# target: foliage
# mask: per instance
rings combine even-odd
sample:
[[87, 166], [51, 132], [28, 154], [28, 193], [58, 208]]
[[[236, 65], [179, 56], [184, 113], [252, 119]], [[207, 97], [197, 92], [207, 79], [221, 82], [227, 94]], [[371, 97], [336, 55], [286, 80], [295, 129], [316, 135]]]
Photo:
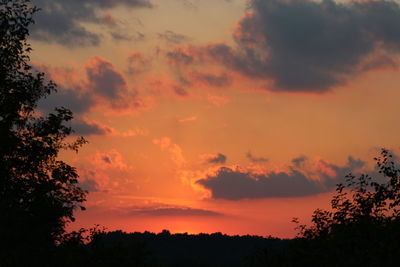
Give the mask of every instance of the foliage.
[[312, 216], [312, 225], [308, 227], [304, 225], [299, 225], [300, 237], [294, 248], [292, 256], [308, 265], [317, 266], [395, 266], [397, 261], [397, 256], [400, 252], [398, 241], [400, 237], [400, 170], [393, 160], [393, 156], [387, 149], [382, 149], [380, 157], [375, 158], [378, 171], [383, 177], [384, 182], [380, 183], [376, 182], [368, 174], [363, 174], [357, 177], [352, 174], [347, 175], [345, 184], [338, 184], [335, 195], [331, 201], [331, 210], [323, 210], [317, 209]]
[[29, 33], [28, 27], [34, 22], [32, 16], [39, 10], [27, 0], [0, 0], [0, 152], [0, 238], [2, 245], [7, 244], [7, 250], [1, 250], [0, 255], [10, 261], [16, 260], [18, 256], [13, 254], [17, 248], [40, 252], [43, 248], [53, 246], [65, 233], [66, 224], [74, 220], [73, 212], [77, 208], [84, 208], [80, 205], [84, 200], [87, 192], [78, 187], [78, 175], [75, 168], [57, 158], [61, 150], [76, 150], [86, 142], [82, 137], [71, 143], [66, 142], [66, 138], [72, 133], [72, 129], [64, 124], [73, 118], [71, 111], [63, 107], [57, 108], [55, 112], [44, 117], [36, 111], [38, 101], [56, 90], [56, 84], [45, 81], [45, 74], [35, 71], [30, 63], [29, 55], [31, 48], [27, 40]]

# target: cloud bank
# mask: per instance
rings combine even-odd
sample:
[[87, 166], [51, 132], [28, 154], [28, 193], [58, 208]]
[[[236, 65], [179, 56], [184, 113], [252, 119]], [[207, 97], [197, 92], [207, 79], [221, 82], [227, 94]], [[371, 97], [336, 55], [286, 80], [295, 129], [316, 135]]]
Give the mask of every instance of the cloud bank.
[[[289, 92], [322, 93], [329, 92], [335, 87], [347, 84], [350, 80], [365, 72], [377, 69], [392, 68], [398, 64], [394, 58], [400, 51], [400, 5], [394, 1], [351, 1], [344, 3], [340, 3], [329, 0], [320, 1], [302, 0], [250, 0], [248, 11], [238, 23], [233, 35], [236, 44], [232, 46], [224, 43], [211, 43], [201, 46], [188, 45], [174, 48], [165, 54], [168, 63], [173, 67], [181, 69], [200, 65], [205, 66], [219, 66], [248, 78], [263, 81], [268, 90], [279, 92]], [[223, 87], [228, 83], [221, 83]]]
[[316, 162], [311, 170], [302, 167], [300, 162], [296, 165], [290, 166], [289, 171], [284, 171], [264, 173], [237, 168], [220, 167], [215, 173], [207, 175], [204, 179], [199, 179], [196, 183], [209, 190], [212, 198], [217, 199], [235, 200], [246, 199], [273, 198], [298, 197], [308, 196], [331, 191], [335, 188], [336, 184], [343, 182], [345, 175], [364, 166], [365, 162], [349, 157], [346, 166], [339, 166], [320, 160]]
[[35, 18], [35, 24], [32, 28], [31, 32], [34, 39], [50, 43], [57, 43], [61, 45], [72, 47], [87, 46], [96, 46], [100, 44], [102, 36], [86, 28], [82, 23], [89, 23], [101, 25], [113, 25], [113, 19], [110, 20], [110, 16], [104, 13], [104, 11], [120, 6], [125, 6], [129, 8], [150, 8], [154, 6], [147, 0], [58, 0], [33, 0], [33, 3], [41, 9]]
[[337, 3], [331, 0], [326, 0], [319, 2], [304, 0], [291, 0], [287, 1], [271, 0], [251, 0], [251, 12], [241, 20], [234, 37], [239, 45], [242, 59], [246, 64], [233, 66], [246, 75], [268, 79], [272, 79], [274, 83], [274, 90], [289, 91], [325, 92], [335, 86], [345, 84], [347, 79], [366, 70], [366, 65], [368, 62], [368, 69], [387, 64], [392, 65], [392, 60], [386, 55], [400, 52], [400, 5], [393, 1], [353, 1], [346, 3]]

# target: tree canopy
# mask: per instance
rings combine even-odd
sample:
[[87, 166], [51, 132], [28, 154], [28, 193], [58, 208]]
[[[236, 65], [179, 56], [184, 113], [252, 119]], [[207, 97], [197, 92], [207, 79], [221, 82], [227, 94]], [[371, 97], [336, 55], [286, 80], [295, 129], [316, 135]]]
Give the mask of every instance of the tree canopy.
[[331, 201], [331, 209], [327, 210], [318, 209], [314, 211], [311, 226], [299, 225], [299, 241], [291, 252], [296, 261], [309, 266], [396, 266], [398, 261], [397, 256], [400, 252], [400, 248], [398, 244], [400, 236], [400, 170], [394, 160], [394, 156], [386, 149], [382, 149], [380, 157], [375, 158], [377, 173], [383, 176], [382, 182], [377, 182], [377, 177], [372, 178], [369, 174], [362, 174], [358, 176], [351, 174], [347, 175], [345, 183], [337, 185], [336, 192]]
[[63, 107], [56, 108], [53, 114], [41, 114], [37, 109], [37, 102], [56, 90], [56, 85], [52, 82], [46, 80], [45, 74], [37, 71], [31, 65], [29, 55], [31, 48], [28, 41], [29, 31], [29, 26], [34, 23], [33, 16], [38, 10], [29, 0], [0, 0], [0, 141], [0, 241], [4, 249], [0, 252], [2, 257], [1, 262], [5, 263], [5, 259], [12, 262], [18, 256], [13, 254], [16, 248], [27, 248], [37, 250], [52, 246], [60, 240], [65, 232], [66, 224], [74, 220], [73, 212], [77, 208], [84, 209], [81, 205], [85, 200], [86, 192], [78, 186], [78, 175], [76, 169], [59, 159], [59, 152], [63, 150], [76, 150], [87, 141], [82, 138], [67, 143], [66, 138], [72, 133], [72, 129], [65, 124], [73, 118], [72, 112], [68, 109]]

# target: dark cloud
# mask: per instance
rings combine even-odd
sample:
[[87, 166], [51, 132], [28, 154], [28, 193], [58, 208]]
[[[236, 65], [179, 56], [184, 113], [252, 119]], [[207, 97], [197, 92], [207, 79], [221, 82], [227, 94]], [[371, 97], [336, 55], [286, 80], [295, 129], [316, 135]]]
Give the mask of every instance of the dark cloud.
[[121, 91], [125, 90], [127, 85], [125, 80], [121, 73], [116, 70], [111, 63], [102, 59], [98, 58], [93, 58], [91, 64], [86, 65], [86, 72], [89, 82], [91, 89], [95, 92], [103, 96], [108, 98], [115, 99], [120, 96]]
[[180, 49], [175, 49], [172, 51], [167, 52], [165, 56], [170, 63], [177, 65], [188, 65], [194, 62], [194, 57], [184, 51], [183, 51]]
[[189, 95], [188, 91], [183, 88], [179, 86], [173, 86], [173, 89], [174, 93], [178, 95], [179, 96], [183, 97], [187, 97]]
[[292, 159], [291, 163], [292, 162], [294, 166], [298, 167], [302, 166], [300, 165], [307, 160], [307, 157], [303, 156], [298, 156], [300, 157], [297, 157], [293, 159]]
[[110, 133], [111, 131], [109, 128], [93, 122], [87, 122], [81, 119], [73, 119], [71, 123], [71, 127], [74, 131], [75, 136], [76, 135], [82, 136], [91, 135], [105, 135]]
[[182, 34], [179, 34], [169, 30], [166, 31], [158, 34], [158, 38], [164, 40], [169, 43], [174, 44], [180, 44], [191, 40], [192, 39], [187, 36]]
[[143, 41], [145, 38], [145, 34], [141, 32], [136, 31], [136, 32], [132, 34], [128, 34], [124, 32], [113, 31], [109, 33], [113, 39], [117, 41]]
[[49, 42], [55, 42], [62, 45], [73, 47], [79, 46], [98, 45], [101, 39], [101, 35], [90, 31], [81, 24], [87, 22], [91, 23], [109, 25], [108, 20], [100, 12], [119, 6], [124, 5], [131, 8], [151, 8], [152, 4], [147, 0], [33, 0], [33, 3], [42, 10], [35, 17], [36, 24], [31, 28], [32, 38], [42, 41]]
[[[143, 106], [143, 102], [138, 96], [138, 91], [132, 88], [129, 88], [123, 73], [114, 67], [112, 63], [100, 57], [93, 57], [87, 61], [84, 67], [86, 74], [86, 80], [77, 80], [75, 77], [80, 75], [79, 71], [75, 70], [58, 68], [52, 68], [45, 66], [39, 66], [37, 69], [49, 74], [49, 78], [57, 80], [61, 85], [57, 87], [57, 91], [52, 93], [44, 99], [41, 99], [38, 106], [41, 111], [45, 113], [53, 112], [55, 107], [66, 107], [79, 116], [87, 112], [101, 103], [109, 106], [115, 110], [119, 110], [128, 108], [135, 109]], [[77, 123], [80, 132], [85, 133], [92, 132], [98, 134], [104, 133], [104, 130], [93, 124]]]
[[170, 64], [178, 66], [185, 66], [195, 64], [219, 64], [250, 78], [263, 80], [269, 83], [268, 89], [276, 91], [295, 92], [324, 93], [336, 86], [343, 85], [360, 73], [378, 68], [392, 68], [397, 65], [395, 57], [400, 51], [400, 5], [393, 1], [350, 1], [346, 3], [338, 3], [331, 0], [318, 1], [304, 0], [290, 0], [286, 1], [276, 0], [251, 0], [249, 6], [250, 12], [241, 19], [233, 36], [237, 45], [233, 47], [222, 43], [216, 43], [198, 47], [177, 48], [165, 54]]
[[150, 66], [152, 61], [150, 58], [146, 58], [144, 55], [137, 51], [132, 53], [131, 54], [128, 58], [128, 70], [127, 72], [132, 75], [137, 75], [142, 73], [150, 69]]
[[87, 88], [98, 98], [99, 98], [114, 109], [121, 109], [132, 108], [134, 109], [142, 107], [143, 103], [137, 96], [138, 94], [137, 90], [129, 88], [122, 72], [118, 71], [111, 62], [99, 57], [92, 57], [85, 66], [88, 82]]
[[94, 179], [86, 178], [79, 182], [79, 186], [84, 190], [88, 191], [89, 192], [99, 192], [98, 184], [97, 183]]
[[224, 167], [220, 168], [216, 174], [210, 175], [203, 179], [198, 180], [196, 183], [211, 191], [213, 199], [225, 199], [232, 200], [283, 197], [298, 197], [307, 196], [330, 191], [335, 188], [336, 183], [343, 182], [344, 176], [366, 164], [362, 161], [349, 157], [346, 166], [339, 166], [322, 161], [319, 161], [317, 167], [312, 174], [318, 176], [318, 179], [311, 179], [309, 172], [292, 166], [288, 172], [271, 172], [267, 174], [261, 174], [243, 170]]
[[224, 154], [220, 153], [212, 155], [207, 155], [205, 156], [205, 160], [207, 163], [224, 164], [226, 162], [227, 158]]
[[61, 87], [59, 87], [57, 91], [58, 92], [54, 92], [44, 99], [41, 100], [38, 105], [39, 109], [47, 113], [53, 112], [56, 107], [60, 107], [62, 106], [71, 110], [76, 114], [81, 114], [87, 112], [95, 103], [92, 97], [87, 93], [77, 93], [81, 91], [78, 86], [76, 90], [71, 90]]
[[136, 215], [157, 216], [221, 216], [222, 214], [213, 211], [200, 209], [185, 208], [177, 207], [167, 207], [165, 208], [146, 208], [140, 209], [130, 213], [132, 215]]
[[246, 156], [251, 162], [256, 163], [261, 163], [266, 162], [269, 160], [266, 158], [262, 157], [258, 157], [254, 156], [251, 152], [248, 152], [246, 155]]
[[109, 156], [105, 155], [107, 156], [103, 156], [102, 159], [105, 163], [110, 164], [111, 164], [111, 160]]
[[334, 86], [345, 84], [351, 77], [365, 70], [363, 65], [376, 66], [367, 61], [378, 62], [377, 66], [388, 65], [393, 65], [393, 61], [385, 55], [400, 52], [400, 5], [393, 1], [351, 1], [347, 3], [337, 3], [331, 0], [318, 1], [298, 0], [281, 1], [277, 0], [251, 0], [250, 7], [252, 12], [242, 19], [234, 36], [239, 48], [235, 51], [225, 45], [213, 46], [210, 52], [215, 54], [220, 61], [230, 67], [250, 77], [272, 80], [274, 84], [273, 90], [293, 92], [297, 91], [318, 93], [328, 91]]
[[221, 87], [225, 87], [231, 84], [231, 80], [230, 76], [225, 73], [217, 74], [210, 73], [198, 72], [197, 71], [191, 73], [194, 79], [203, 83], [210, 86]]

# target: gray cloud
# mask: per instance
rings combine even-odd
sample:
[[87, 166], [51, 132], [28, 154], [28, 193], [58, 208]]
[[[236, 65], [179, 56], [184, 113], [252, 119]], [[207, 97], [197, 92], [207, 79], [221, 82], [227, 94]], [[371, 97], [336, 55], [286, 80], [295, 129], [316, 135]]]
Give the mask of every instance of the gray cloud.
[[111, 31], [110, 34], [112, 38], [118, 41], [143, 41], [145, 38], [145, 34], [141, 32], [136, 31], [136, 32], [132, 34], [128, 34], [124, 32], [118, 31]]
[[73, 119], [71, 123], [71, 127], [74, 131], [75, 136], [76, 135], [84, 135], [82, 136], [89, 135], [104, 135], [109, 134], [111, 130], [108, 128], [93, 122], [87, 122], [81, 119]]
[[219, 64], [250, 78], [267, 81], [269, 90], [277, 91], [294, 92], [324, 93], [336, 86], [343, 85], [356, 76], [364, 72], [379, 68], [392, 68], [398, 65], [394, 58], [400, 51], [400, 5], [392, 0], [386, 1], [351, 1], [347, 3], [337, 3], [331, 0], [318, 1], [304, 0], [291, 0], [287, 1], [273, 0], [251, 0], [249, 7], [251, 11], [241, 19], [233, 36], [236, 42], [235, 48], [222, 43], [216, 44], [211, 44], [199, 47], [176, 48], [166, 53], [168, 62], [177, 66], [185, 66], [195, 64]]
[[114, 99], [118, 98], [121, 92], [126, 89], [126, 82], [124, 78], [120, 73], [116, 71], [111, 63], [98, 58], [94, 60], [97, 62], [92, 65], [86, 67], [86, 72], [90, 85], [91, 89], [95, 92], [105, 97], [109, 98]]
[[103, 156], [102, 159], [105, 163], [110, 164], [111, 164], [111, 160], [109, 156]]
[[173, 86], [173, 92], [177, 95], [183, 97], [187, 97], [189, 95], [188, 91], [183, 88], [184, 87], [178, 86]]
[[200, 209], [187, 208], [179, 207], [166, 207], [164, 208], [145, 208], [134, 211], [129, 214], [133, 215], [137, 215], [158, 216], [221, 216], [222, 214], [213, 211]]
[[206, 161], [207, 163], [224, 164], [226, 162], [227, 158], [224, 154], [220, 153], [213, 155], [209, 155], [206, 157]]
[[[224, 64], [251, 77], [273, 80], [274, 84], [273, 90], [293, 92], [298, 91], [319, 93], [328, 91], [334, 86], [345, 84], [351, 77], [365, 71], [364, 64], [371, 66], [393, 65], [393, 61], [384, 55], [400, 52], [400, 5], [393, 1], [353, 1], [346, 3], [337, 3], [331, 0], [318, 1], [298, 0], [281, 1], [277, 0], [252, 0], [250, 6], [253, 13], [242, 19], [234, 36], [239, 47], [234, 53], [229, 47], [222, 45], [213, 48], [218, 54], [219, 59], [225, 59]], [[372, 58], [372, 63], [365, 61]]]
[[217, 74], [209, 73], [197, 72], [197, 71], [191, 73], [196, 80], [211, 86], [222, 87], [228, 86], [231, 82], [231, 80], [230, 76], [225, 73]]
[[182, 34], [179, 34], [169, 30], [166, 31], [158, 34], [158, 38], [164, 40], [169, 43], [174, 44], [180, 44], [191, 40], [192, 39], [187, 36]]
[[308, 172], [292, 166], [288, 172], [271, 172], [267, 174], [259, 174], [237, 169], [237, 170], [225, 167], [220, 168], [215, 175], [209, 175], [203, 179], [198, 180], [196, 183], [211, 191], [213, 199], [223, 199], [232, 200], [283, 197], [298, 197], [307, 196], [330, 191], [335, 188], [336, 184], [344, 181], [344, 176], [366, 164], [362, 161], [349, 157], [346, 166], [339, 166], [322, 161], [319, 162], [321, 168], [314, 171], [314, 174], [318, 175], [319, 180], [311, 179]]
[[188, 65], [194, 62], [195, 61], [194, 57], [183, 51], [179, 49], [175, 49], [172, 51], [170, 51], [165, 54], [166, 57], [169, 62], [173, 64], [180, 65]]
[[87, 122], [81, 118], [82, 114], [86, 113], [96, 104], [93, 98], [93, 94], [87, 93], [78, 93], [82, 90], [77, 85], [75, 90], [67, 89], [63, 87], [59, 87], [57, 91], [51, 94], [45, 98], [40, 100], [38, 107], [42, 112], [46, 114], [54, 112], [56, 107], [64, 107], [70, 109], [76, 116], [70, 123], [71, 128], [74, 130], [73, 134], [81, 136], [92, 135], [104, 135], [110, 132], [109, 128], [103, 126], [93, 122]]
[[47, 113], [53, 112], [56, 107], [60, 107], [62, 106], [71, 110], [76, 114], [81, 114], [87, 112], [95, 103], [92, 97], [87, 93], [78, 93], [79, 87], [75, 90], [71, 90], [61, 87], [59, 87], [57, 91], [58, 92], [54, 92], [44, 99], [41, 100], [38, 105], [39, 109]]
[[79, 186], [83, 189], [89, 192], [99, 192], [98, 184], [97, 183], [94, 179], [86, 178], [79, 182]]
[[127, 73], [131, 74], [132, 75], [137, 75], [142, 73], [150, 69], [150, 64], [151, 66], [152, 59], [144, 56], [139, 52], [133, 52], [128, 58], [128, 68]]
[[115, 68], [113, 64], [99, 57], [93, 57], [86, 66], [86, 72], [88, 80], [88, 88], [92, 93], [106, 101], [106, 103], [115, 109], [138, 108], [143, 105], [142, 101], [137, 97], [138, 93], [136, 90], [129, 88], [122, 73]]
[[254, 156], [251, 152], [248, 152], [246, 155], [246, 156], [251, 162], [256, 163], [261, 163], [266, 162], [269, 160], [266, 158], [262, 157], [258, 157]]
[[[52, 77], [52, 73], [60, 73], [63, 77], [61, 81], [62, 85], [58, 87], [56, 92], [52, 92], [49, 96], [39, 102], [38, 108], [45, 113], [53, 112], [55, 107], [66, 107], [79, 116], [89, 111], [99, 103], [103, 103], [116, 110], [127, 108], [139, 108], [143, 106], [143, 102], [138, 96], [138, 91], [129, 87], [122, 72], [115, 68], [112, 63], [99, 57], [93, 57], [85, 64], [86, 80], [75, 81], [74, 79], [69, 79], [69, 75], [73, 76], [79, 73], [74, 70], [64, 69], [52, 69], [46, 66], [39, 66], [37, 69], [49, 74], [50, 80]], [[104, 133], [105, 131], [94, 125], [79, 123], [76, 125], [81, 133], [92, 132], [98, 134]]]
[[292, 162], [294, 166], [299, 167], [300, 167], [302, 163], [304, 163], [307, 159], [308, 158], [304, 156], [301, 156], [297, 157], [293, 159], [292, 159], [291, 163]]
[[72, 47], [81, 46], [94, 46], [99, 44], [101, 39], [101, 35], [90, 31], [81, 24], [87, 22], [97, 24], [108, 24], [107, 20], [101, 15], [101, 11], [123, 5], [132, 8], [151, 8], [152, 4], [147, 0], [34, 0], [32, 2], [42, 10], [35, 17], [36, 24], [31, 28], [32, 38], [34, 39], [47, 42], [54, 42], [63, 45]]

